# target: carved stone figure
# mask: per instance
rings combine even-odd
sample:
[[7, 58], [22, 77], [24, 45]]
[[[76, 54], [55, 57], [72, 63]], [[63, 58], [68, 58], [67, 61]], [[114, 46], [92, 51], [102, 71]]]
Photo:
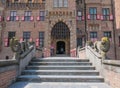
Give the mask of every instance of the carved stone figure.
[[19, 49], [20, 47], [19, 39], [18, 41], [14, 36], [10, 41], [10, 46], [13, 52], [19, 52], [21, 50]]
[[109, 38], [105, 37], [104, 37], [100, 40], [102, 41], [97, 41], [94, 43], [94, 47], [96, 51], [102, 55], [102, 58], [106, 58], [106, 53], [109, 51], [110, 47], [110, 43]]
[[[15, 38], [14, 36], [10, 41], [10, 46], [13, 52], [14, 52], [14, 57], [15, 59], [18, 59], [20, 56], [22, 54], [31, 48], [30, 47], [32, 44], [29, 43], [29, 42], [27, 42], [27, 41], [25, 42], [24, 40], [23, 42], [20, 43], [18, 39]], [[34, 44], [34, 43], [33, 44]]]
[[15, 59], [19, 58], [20, 54], [22, 50], [21, 51], [21, 46], [19, 42], [19, 40], [14, 37], [10, 40], [10, 45], [11, 49], [14, 53], [15, 55]]

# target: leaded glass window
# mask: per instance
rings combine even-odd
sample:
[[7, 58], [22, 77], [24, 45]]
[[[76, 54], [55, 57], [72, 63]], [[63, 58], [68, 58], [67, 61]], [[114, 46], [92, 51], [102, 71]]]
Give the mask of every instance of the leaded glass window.
[[66, 24], [62, 22], [58, 22], [53, 28], [51, 35], [52, 35], [52, 38], [59, 39], [66, 39], [70, 37], [70, 33], [68, 28]]
[[97, 8], [95, 7], [90, 7], [89, 9], [90, 19], [92, 20], [96, 20], [97, 16]]

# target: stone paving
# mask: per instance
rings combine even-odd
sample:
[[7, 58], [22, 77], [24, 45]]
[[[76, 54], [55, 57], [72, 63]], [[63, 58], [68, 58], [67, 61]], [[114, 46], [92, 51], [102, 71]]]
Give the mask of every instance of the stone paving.
[[18, 82], [9, 87], [10, 88], [113, 88], [108, 85], [104, 83], [72, 83], [74, 82], [70, 83], [65, 83], [59, 82], [61, 83], [57, 83], [51, 82], [53, 83], [47, 82], [49, 83], [45, 82], [41, 83], [36, 83], [22, 82]]

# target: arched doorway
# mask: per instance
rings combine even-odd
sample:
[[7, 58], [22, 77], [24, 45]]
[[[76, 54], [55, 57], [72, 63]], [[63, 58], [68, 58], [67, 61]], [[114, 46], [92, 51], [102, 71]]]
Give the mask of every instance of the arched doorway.
[[70, 31], [68, 27], [65, 23], [60, 21], [61, 22], [56, 23], [53, 27], [51, 33], [51, 45], [55, 45], [54, 46], [55, 51], [54, 54], [65, 54], [69, 55], [70, 53]]
[[65, 42], [63, 41], [58, 41], [56, 45], [56, 54], [65, 54]]

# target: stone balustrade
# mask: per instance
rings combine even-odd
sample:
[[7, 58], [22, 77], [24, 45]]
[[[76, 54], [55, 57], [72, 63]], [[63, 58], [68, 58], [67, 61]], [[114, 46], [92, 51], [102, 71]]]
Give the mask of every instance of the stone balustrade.
[[28, 8], [33, 9], [44, 9], [45, 8], [45, 4], [43, 3], [9, 3], [6, 5], [7, 9], [24, 9]]
[[97, 51], [96, 53], [95, 50], [89, 46], [86, 46], [85, 49], [83, 49], [79, 50], [79, 56], [82, 56], [83, 52], [85, 52], [85, 58], [89, 59], [91, 63], [92, 61], [93, 65], [94, 66], [95, 66], [97, 71], [101, 72], [100, 73], [104, 78], [106, 83], [110, 85], [111, 86], [113, 87], [111, 88], [120, 88], [120, 82], [119, 84], [120, 80], [120, 60], [115, 60], [103, 59], [101, 53], [100, 55]]
[[24, 70], [27, 65], [28, 65], [29, 61], [31, 61], [31, 59], [35, 57], [35, 52], [36, 50], [34, 46], [32, 45], [29, 50], [26, 51], [22, 54], [21, 55], [19, 59], [18, 59], [14, 57], [12, 58], [14, 59], [8, 60], [0, 60], [0, 88], [8, 88], [9, 85], [16, 81], [16, 78], [21, 74], [22, 70]]

